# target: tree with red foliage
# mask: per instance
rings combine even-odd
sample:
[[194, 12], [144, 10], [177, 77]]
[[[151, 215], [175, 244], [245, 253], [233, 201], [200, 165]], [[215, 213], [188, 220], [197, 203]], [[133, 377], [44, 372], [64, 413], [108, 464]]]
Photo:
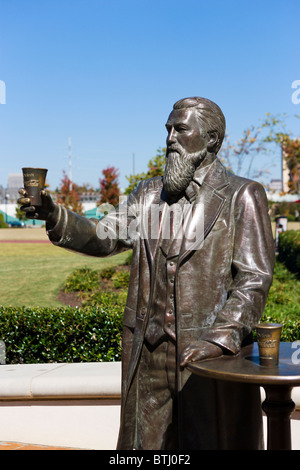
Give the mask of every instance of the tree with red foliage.
[[115, 167], [111, 166], [106, 168], [107, 169], [102, 170], [103, 178], [99, 180], [100, 184], [101, 197], [99, 203], [102, 204], [107, 203], [115, 206], [119, 203], [120, 191], [118, 182], [119, 172]]
[[300, 192], [300, 139], [293, 139], [286, 135], [283, 137], [282, 142], [283, 158], [285, 159], [286, 165], [289, 171], [289, 180], [288, 184], [290, 193], [299, 194]]
[[65, 171], [63, 171], [63, 177], [61, 182], [61, 186], [58, 188], [57, 192], [58, 194], [56, 202], [60, 204], [78, 214], [83, 215], [84, 211], [82, 203], [80, 201], [80, 197], [77, 185], [70, 180]]

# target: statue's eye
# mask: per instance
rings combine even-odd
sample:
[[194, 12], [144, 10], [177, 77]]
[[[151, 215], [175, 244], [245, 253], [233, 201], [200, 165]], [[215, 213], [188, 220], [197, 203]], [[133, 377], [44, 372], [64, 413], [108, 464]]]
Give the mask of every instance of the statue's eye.
[[176, 129], [178, 132], [183, 132], [187, 131], [187, 127], [185, 126], [177, 126]]

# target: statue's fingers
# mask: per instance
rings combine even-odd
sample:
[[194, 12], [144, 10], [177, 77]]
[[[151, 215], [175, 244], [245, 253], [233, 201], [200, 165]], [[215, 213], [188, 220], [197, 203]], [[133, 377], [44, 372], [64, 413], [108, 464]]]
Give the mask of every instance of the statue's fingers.
[[17, 201], [17, 203], [21, 205], [25, 205], [30, 204], [31, 201], [30, 198], [22, 197], [23, 198], [19, 198]]
[[49, 200], [51, 197], [49, 193], [50, 192], [48, 192], [45, 190], [41, 190], [41, 195], [42, 199], [47, 200]]
[[24, 188], [20, 188], [19, 191], [18, 191], [21, 196], [26, 197], [27, 195], [27, 193], [25, 189]]
[[35, 207], [33, 206], [21, 206], [20, 209], [21, 210], [24, 212], [27, 219], [31, 219], [35, 218]]
[[36, 209], [35, 208], [34, 206], [21, 206], [20, 209], [25, 212], [29, 214], [32, 213], [34, 213]]
[[189, 361], [192, 354], [192, 352], [190, 351], [184, 350], [180, 355], [179, 361], [180, 365], [180, 366], [184, 367]]
[[48, 202], [49, 203], [53, 202], [52, 201], [52, 198], [50, 194], [47, 190], [43, 189], [45, 190], [41, 190], [41, 195], [42, 199]]

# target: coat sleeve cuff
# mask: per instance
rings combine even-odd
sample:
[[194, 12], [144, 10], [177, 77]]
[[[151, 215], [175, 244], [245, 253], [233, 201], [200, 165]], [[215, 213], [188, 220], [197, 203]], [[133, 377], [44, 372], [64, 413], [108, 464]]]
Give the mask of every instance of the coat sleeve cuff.
[[218, 346], [222, 349], [224, 354], [234, 354], [232, 355], [238, 354], [241, 348], [242, 339], [240, 333], [237, 329], [228, 327], [211, 327], [203, 330], [203, 331], [200, 337], [200, 340], [206, 341], [214, 344]]
[[67, 213], [66, 209], [62, 206], [58, 204], [59, 210], [58, 219], [55, 225], [50, 227], [48, 223], [46, 223], [46, 231], [50, 241], [54, 244], [56, 245], [60, 245], [60, 243], [63, 238], [67, 222]]

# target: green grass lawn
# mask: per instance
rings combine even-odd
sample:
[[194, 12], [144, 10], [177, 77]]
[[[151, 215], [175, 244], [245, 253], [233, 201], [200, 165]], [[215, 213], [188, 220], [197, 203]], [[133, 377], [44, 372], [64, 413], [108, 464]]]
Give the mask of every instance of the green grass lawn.
[[100, 258], [90, 257], [71, 252], [55, 246], [51, 244], [44, 244], [4, 243], [0, 245], [0, 305], [7, 306], [30, 306], [55, 307], [63, 305], [56, 298], [61, 287], [69, 274], [77, 268], [82, 267], [89, 267], [93, 269], [100, 269], [120, 264], [124, 262], [128, 255], [126, 252], [109, 258]]

